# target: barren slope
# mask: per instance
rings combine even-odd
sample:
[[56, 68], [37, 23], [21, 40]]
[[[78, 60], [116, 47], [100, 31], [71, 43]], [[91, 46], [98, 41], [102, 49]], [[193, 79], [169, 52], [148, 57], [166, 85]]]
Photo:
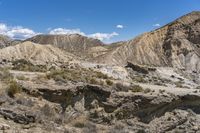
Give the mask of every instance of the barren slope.
[[192, 12], [161, 28], [151, 32], [145, 33], [139, 36], [132, 40], [126, 42], [118, 47], [115, 48], [109, 52], [105, 54], [100, 56], [94, 60], [101, 63], [124, 65], [129, 61], [138, 64], [142, 65], [161, 66], [169, 66], [181, 68], [191, 69], [199, 72], [200, 64], [200, 12]]
[[61, 51], [60, 49], [50, 45], [43, 45], [37, 44], [30, 42], [25, 42], [14, 46], [10, 46], [2, 49], [0, 49], [0, 60], [5, 60], [10, 61], [20, 59], [25, 59], [34, 63], [39, 64], [43, 64], [53, 62], [51, 63], [61, 62], [65, 62], [71, 60], [75, 57], [68, 53]]
[[68, 52], [70, 52], [76, 55], [83, 55], [89, 48], [97, 46], [103, 46], [104, 44], [100, 41], [96, 39], [89, 38], [78, 34], [72, 34], [68, 35], [39, 35], [29, 39], [27, 40], [30, 41], [40, 44], [51, 44]]
[[20, 42], [18, 41], [12, 40], [12, 39], [6, 36], [2, 35], [0, 35], [0, 48], [3, 48], [9, 46], [14, 45], [18, 43]]

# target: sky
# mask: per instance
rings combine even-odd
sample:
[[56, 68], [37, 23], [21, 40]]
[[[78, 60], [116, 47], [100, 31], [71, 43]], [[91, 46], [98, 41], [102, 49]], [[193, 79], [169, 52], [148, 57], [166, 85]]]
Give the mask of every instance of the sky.
[[155, 29], [160, 27], [176, 19], [185, 14], [189, 13], [193, 11], [200, 11], [200, 0], [0, 0], [0, 33], [8, 36], [14, 39], [25, 39], [33, 36], [39, 34], [72, 34], [77, 33], [86, 36], [99, 39], [105, 43], [109, 43], [119, 41], [129, 40], [138, 35]]

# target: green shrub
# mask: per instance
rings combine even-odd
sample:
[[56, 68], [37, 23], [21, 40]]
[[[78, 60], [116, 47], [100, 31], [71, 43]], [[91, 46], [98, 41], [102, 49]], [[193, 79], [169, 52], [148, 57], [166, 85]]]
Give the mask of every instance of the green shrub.
[[141, 76], [135, 76], [134, 78], [133, 76], [133, 81], [137, 82], [146, 83], [147, 81]]
[[10, 97], [15, 97], [13, 96], [17, 93], [20, 93], [22, 91], [22, 87], [15, 81], [13, 80], [12, 82], [11, 80], [8, 86], [7, 93]]
[[159, 88], [159, 93], [161, 93], [161, 94], [165, 92], [165, 90], [160, 90]]
[[85, 126], [85, 124], [81, 122], [76, 122], [74, 125], [74, 127], [80, 128], [84, 128]]
[[16, 70], [24, 71], [39, 72], [46, 72], [47, 71], [47, 67], [43, 65], [35, 65], [28, 61], [24, 59], [19, 59], [21, 60], [16, 60], [12, 62], [13, 66], [13, 68], [11, 69]]
[[71, 125], [73, 125], [75, 127], [80, 128], [84, 128], [88, 122], [87, 118], [84, 116], [78, 116], [77, 118], [70, 121]]
[[97, 72], [90, 69], [81, 68], [77, 68], [75, 69], [66, 69], [56, 70], [52, 70], [48, 73], [46, 75], [47, 78], [50, 79], [54, 79], [56, 81], [63, 81], [61, 82], [70, 81], [81, 82], [95, 84], [103, 85], [105, 83], [101, 81], [105, 79], [106, 79], [110, 78], [108, 76], [100, 72]]
[[105, 74], [104, 74], [101, 72], [96, 72], [96, 77], [99, 78], [104, 79], [108, 79], [109, 77]]
[[98, 84], [98, 82], [95, 78], [91, 78], [90, 81], [91, 84]]
[[138, 85], [133, 85], [135, 86], [131, 86], [131, 91], [134, 92], [143, 92], [144, 91], [142, 87]]
[[0, 79], [5, 82], [11, 82], [9, 81], [13, 80], [13, 76], [12, 75], [9, 71], [9, 69], [5, 68], [1, 68], [0, 75]]
[[113, 85], [113, 81], [112, 81], [108, 79], [106, 81], [107, 85], [112, 86]]

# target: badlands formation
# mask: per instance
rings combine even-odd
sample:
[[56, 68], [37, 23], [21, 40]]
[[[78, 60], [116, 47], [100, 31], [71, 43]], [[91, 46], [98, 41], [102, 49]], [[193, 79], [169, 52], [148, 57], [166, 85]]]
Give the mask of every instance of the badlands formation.
[[166, 132], [171, 133], [200, 133], [200, 12], [196, 11], [183, 16], [172, 22], [156, 30], [140, 35], [135, 38], [128, 41], [118, 42], [108, 45], [106, 45], [101, 41], [76, 34], [68, 35], [38, 35], [23, 41], [16, 41], [4, 36], [0, 36], [0, 132], [13, 133], [13, 132], [26, 133], [89, 133], [162, 133]]

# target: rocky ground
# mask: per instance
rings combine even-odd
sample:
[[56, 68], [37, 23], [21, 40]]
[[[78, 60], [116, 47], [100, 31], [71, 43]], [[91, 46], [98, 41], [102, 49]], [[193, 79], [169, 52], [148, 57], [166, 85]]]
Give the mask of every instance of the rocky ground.
[[66, 35], [39, 35], [23, 41], [16, 41], [4, 36], [0, 36], [0, 132], [7, 133], [166, 133], [200, 133], [200, 40], [200, 11], [195, 11], [181, 17], [173, 22], [153, 31], [145, 33], [135, 38], [128, 41], [118, 42], [108, 45], [96, 39], [92, 39], [78, 34]]
[[192, 72], [187, 72], [183, 70], [177, 70], [173, 68], [151, 68], [139, 66], [133, 64], [126, 67], [121, 67], [87, 63], [80, 64], [67, 66], [50, 70], [47, 70], [42, 67], [36, 69], [30, 64], [21, 65], [21, 71], [15, 69], [16, 65], [9, 68], [1, 68], [0, 74], [1, 79], [0, 86], [0, 131], [9, 133], [18, 132], [22, 133], [33, 132], [40, 132], [81, 133], [93, 132], [102, 133], [127, 133], [142, 132], [152, 133], [156, 132], [160, 133], [167, 132], [199, 132], [200, 128], [199, 109], [200, 105], [199, 74]]

